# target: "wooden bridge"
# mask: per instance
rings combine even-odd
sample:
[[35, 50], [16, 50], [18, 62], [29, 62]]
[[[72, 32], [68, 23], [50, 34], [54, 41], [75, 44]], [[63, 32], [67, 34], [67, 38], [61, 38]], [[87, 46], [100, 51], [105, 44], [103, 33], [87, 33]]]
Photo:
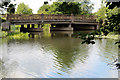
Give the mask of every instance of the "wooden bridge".
[[[81, 28], [86, 29], [84, 28], [92, 29], [96, 29], [100, 28], [97, 26], [98, 24], [96, 21], [96, 16], [90, 15], [72, 15], [74, 14], [68, 15], [62, 15], [64, 14], [60, 15], [62, 14], [57, 15], [51, 14], [34, 14], [30, 15], [18, 14], [7, 14], [7, 21], [9, 24], [10, 25], [21, 25], [22, 30], [24, 28], [24, 24], [27, 24], [27, 29], [25, 30], [30, 30], [31, 28], [30, 29], [30, 24], [32, 24], [32, 28], [33, 30], [31, 31], [39, 31], [39, 30], [34, 28], [34, 24], [38, 24], [38, 28], [40, 29], [43, 23], [44, 24], [51, 24], [52, 28], [51, 26], [51, 30], [74, 30], [74, 29], [76, 25], [76, 29]], [[57, 27], [52, 27], [55, 25]]]

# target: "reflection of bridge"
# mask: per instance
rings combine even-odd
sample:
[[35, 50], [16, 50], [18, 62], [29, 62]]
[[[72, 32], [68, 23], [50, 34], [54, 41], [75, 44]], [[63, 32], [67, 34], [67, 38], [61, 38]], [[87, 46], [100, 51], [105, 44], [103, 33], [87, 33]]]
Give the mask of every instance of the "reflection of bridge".
[[[52, 28], [51, 26], [51, 30], [68, 30], [83, 29], [97, 29], [100, 27], [96, 25], [98, 25], [98, 23], [96, 21], [96, 17], [92, 15], [87, 16], [89, 15], [54, 15], [50, 14], [52, 15], [46, 14], [34, 14], [30, 15], [16, 14], [10, 14], [8, 15], [7, 16], [7, 20], [10, 26], [11, 25], [21, 25], [21, 29], [24, 30], [40, 31], [42, 30], [41, 28], [42, 24], [51, 24]], [[34, 28], [34, 24], [38, 24], [38, 28]], [[24, 24], [27, 24], [27, 28], [24, 28]], [[57, 27], [52, 27], [55, 25]], [[31, 26], [29, 25], [32, 24]]]

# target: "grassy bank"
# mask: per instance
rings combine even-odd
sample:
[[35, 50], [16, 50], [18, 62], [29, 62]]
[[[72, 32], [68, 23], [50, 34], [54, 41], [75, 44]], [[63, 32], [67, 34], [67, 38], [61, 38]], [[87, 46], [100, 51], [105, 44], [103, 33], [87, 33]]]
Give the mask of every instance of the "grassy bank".
[[96, 35], [95, 38], [99, 38], [108, 39], [118, 39], [120, 35], [118, 34], [113, 33], [115, 32], [111, 32], [106, 36], [100, 35]]
[[0, 38], [6, 37], [8, 34], [7, 32], [3, 31], [0, 30]]
[[16, 32], [9, 32], [1, 31], [0, 34], [0, 38], [4, 38], [17, 39], [28, 39], [28, 35], [29, 33]]
[[[21, 39], [19, 38], [23, 39], [21, 38], [25, 39], [29, 39], [28, 38], [29, 33], [26, 33], [20, 32], [20, 27], [22, 26], [18, 25], [14, 25], [16, 26], [11, 26], [11, 30], [9, 31], [4, 31], [0, 30], [0, 38], [7, 38], [5, 37], [9, 38], [13, 39], [11, 38], [16, 39]], [[48, 24], [44, 24], [42, 28], [43, 28], [43, 32], [45, 37], [50, 37], [51, 36], [50, 31], [50, 26], [52, 25]], [[25, 28], [27, 28], [27, 25], [24, 25]], [[37, 28], [37, 25], [34, 26]]]

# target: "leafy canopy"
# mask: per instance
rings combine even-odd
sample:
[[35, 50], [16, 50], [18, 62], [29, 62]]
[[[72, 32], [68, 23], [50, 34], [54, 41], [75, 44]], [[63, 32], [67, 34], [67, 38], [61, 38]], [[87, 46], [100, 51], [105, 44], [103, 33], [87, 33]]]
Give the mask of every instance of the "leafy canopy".
[[25, 3], [20, 3], [18, 6], [16, 13], [17, 14], [32, 14], [32, 10], [33, 9], [29, 8], [29, 6], [24, 4]]
[[76, 2], [55, 2], [51, 5], [47, 5], [45, 4], [41, 7], [39, 8], [38, 13], [39, 14], [43, 14], [41, 13], [46, 14], [90, 14], [93, 8], [93, 4], [91, 4], [89, 0], [84, 0], [86, 1]]
[[120, 31], [120, 8], [116, 7], [112, 8], [114, 9], [109, 9], [109, 6], [106, 6], [105, 3], [101, 3], [101, 7], [96, 14], [97, 14], [98, 18], [97, 19], [98, 22], [101, 22], [102, 25], [101, 26], [100, 31], [104, 33], [104, 35], [106, 35], [110, 32]]
[[10, 0], [1, 0], [0, 3], [0, 13], [3, 14], [6, 10], [7, 12], [7, 13], [11, 14], [15, 13], [15, 8], [16, 4], [9, 3], [12, 1]]

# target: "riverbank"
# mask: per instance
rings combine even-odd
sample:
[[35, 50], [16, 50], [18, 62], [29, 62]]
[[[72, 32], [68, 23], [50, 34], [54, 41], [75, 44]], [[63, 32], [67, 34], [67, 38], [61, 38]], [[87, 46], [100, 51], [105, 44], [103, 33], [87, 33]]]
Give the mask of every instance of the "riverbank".
[[18, 39], [22, 39], [20, 38], [25, 39], [29, 38], [28, 37], [28, 34], [30, 33], [17, 32], [12, 32], [14, 31], [10, 32], [0, 31], [0, 38], [5, 38]]
[[95, 38], [99, 38], [102, 39], [100, 38], [105, 39], [113, 39], [117, 40], [118, 39], [120, 35], [108, 35], [106, 36], [96, 35]]
[[8, 33], [4, 31], [1, 31], [0, 29], [0, 38], [2, 38], [6, 37]]
[[120, 34], [116, 34], [112, 32], [110, 33], [106, 36], [102, 35], [95, 35], [95, 38], [99, 38], [106, 39], [115, 39], [115, 40], [119, 39]]
[[[19, 31], [11, 31], [12, 32], [8, 31], [8, 32], [5, 32], [5, 31], [0, 31], [0, 38], [6, 38], [6, 37], [9, 37], [9, 38], [17, 38], [17, 39], [20, 39], [20, 38], [27, 38], [29, 33], [23, 33], [23, 32], [19, 32]], [[104, 36], [104, 35], [95, 35], [95, 38], [98, 38], [98, 39], [114, 39], [117, 40], [120, 35], [119, 34], [115, 34], [115, 33], [110, 33], [107, 36]], [[50, 33], [50, 31], [49, 30], [45, 30], [46, 28], [44, 29], [44, 33], [47, 33], [47, 31]], [[45, 35], [48, 36], [48, 34]], [[50, 35], [50, 34], [49, 34]]]

